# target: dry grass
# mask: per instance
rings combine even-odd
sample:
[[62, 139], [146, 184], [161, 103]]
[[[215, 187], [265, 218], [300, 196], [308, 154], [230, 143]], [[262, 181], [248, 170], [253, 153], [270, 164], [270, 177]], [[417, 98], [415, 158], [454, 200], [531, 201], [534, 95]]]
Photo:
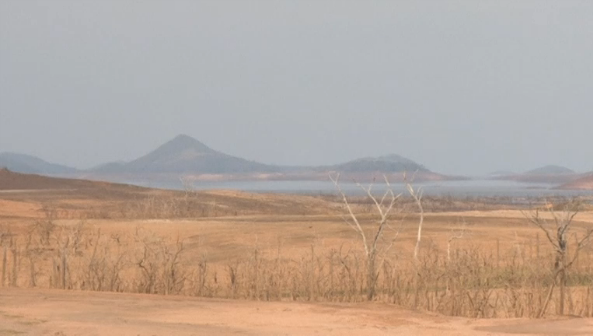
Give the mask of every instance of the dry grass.
[[[224, 236], [233, 230], [210, 222], [211, 229], [198, 237], [188, 232], [164, 235], [166, 222], [153, 225], [114, 224], [132, 226], [119, 232], [99, 223], [88, 224], [83, 221], [63, 223], [50, 217], [37, 221], [18, 233], [11, 233], [5, 226], [2, 241], [2, 286], [54, 288], [82, 290], [184, 295], [240, 299], [357, 302], [366, 300], [367, 281], [365, 256], [352, 235], [340, 230], [342, 223], [322, 221], [331, 229], [326, 232], [310, 233], [304, 236], [272, 242], [273, 236], [292, 223], [277, 224], [279, 229], [260, 240], [241, 241], [240, 232], [226, 243], [236, 242], [237, 246], [229, 246], [230, 253], [225, 252]], [[552, 282], [552, 252], [536, 232], [524, 227], [512, 242], [501, 240], [501, 235], [493, 240], [484, 239], [475, 223], [464, 238], [454, 241], [448, 255], [445, 237], [452, 233], [455, 225], [445, 230], [429, 227], [435, 223], [428, 220], [426, 234], [427, 242], [423, 244], [419, 261], [414, 261], [411, 256], [413, 230], [403, 235], [395, 250], [385, 258], [378, 270], [375, 300], [393, 303], [410, 308], [431, 311], [453, 316], [482, 317], [535, 317], [542, 307]], [[593, 264], [590, 249], [584, 249], [568, 278], [567, 314], [593, 317]], [[556, 292], [545, 313], [553, 316], [559, 299]], [[334, 241], [329, 235], [341, 232], [342, 238]], [[172, 229], [192, 225], [178, 222]], [[217, 226], [225, 231], [215, 235]], [[305, 223], [297, 223], [297, 232]]]
[[[43, 193], [3, 194], [0, 206], [0, 286], [179, 295], [257, 300], [275, 300], [358, 302], [368, 300], [367, 258], [355, 232], [348, 227], [340, 216], [341, 204], [330, 197], [249, 194], [240, 192], [177, 192], [145, 190], [124, 194], [86, 190]], [[403, 212], [390, 219], [399, 232], [395, 245], [378, 261], [374, 300], [394, 303], [403, 307], [436, 312], [447, 315], [484, 318], [505, 317], [536, 317], [543, 308], [554, 278], [553, 251], [546, 243], [543, 236], [518, 210], [521, 206], [508, 206], [515, 211], [479, 211], [474, 209], [507, 209], [501, 200], [491, 204], [483, 200], [428, 199], [422, 244], [418, 261], [413, 258], [417, 220], [410, 200], [402, 199]], [[566, 314], [593, 317], [593, 261], [591, 248], [584, 248], [567, 276]], [[364, 197], [351, 202], [364, 230], [371, 230], [377, 219]], [[569, 243], [579, 239], [591, 225], [592, 214], [585, 212], [576, 217]], [[551, 303], [544, 309], [547, 316], [556, 314], [560, 296], [554, 290]], [[568, 255], [575, 253], [569, 246]]]

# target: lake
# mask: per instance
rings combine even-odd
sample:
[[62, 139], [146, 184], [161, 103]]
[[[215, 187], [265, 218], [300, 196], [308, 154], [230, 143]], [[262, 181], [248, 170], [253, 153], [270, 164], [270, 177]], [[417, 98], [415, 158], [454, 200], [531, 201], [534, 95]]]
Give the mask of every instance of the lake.
[[[576, 196], [593, 196], [593, 191], [556, 190], [552, 184], [525, 183], [510, 181], [475, 179], [476, 180], [419, 182], [412, 185], [416, 188], [422, 188], [425, 195], [436, 196], [475, 197], [515, 197]], [[331, 181], [198, 181], [193, 184], [193, 190], [237, 190], [262, 193], [291, 193], [314, 194], [337, 194], [336, 188]], [[154, 181], [138, 183], [129, 181], [129, 183], [148, 187], [183, 190], [183, 184], [178, 181], [174, 182]], [[350, 195], [356, 195], [364, 193], [355, 183], [341, 182], [340, 186], [344, 192]], [[405, 185], [401, 183], [392, 183], [393, 192], [399, 193], [405, 191]], [[376, 192], [385, 191], [385, 185], [381, 183], [375, 183], [372, 190]], [[368, 188], [368, 183], [362, 185]]]

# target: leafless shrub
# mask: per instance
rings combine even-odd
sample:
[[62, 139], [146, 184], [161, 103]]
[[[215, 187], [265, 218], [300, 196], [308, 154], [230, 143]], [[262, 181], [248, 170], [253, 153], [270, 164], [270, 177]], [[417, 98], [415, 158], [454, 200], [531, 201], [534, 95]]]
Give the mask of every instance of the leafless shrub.
[[142, 273], [142, 277], [137, 284], [140, 292], [155, 294], [163, 294], [167, 295], [182, 292], [187, 277], [187, 273], [184, 269], [180, 267], [180, 256], [184, 250], [183, 242], [178, 238], [172, 246], [167, 244], [162, 238], [147, 234], [142, 235], [141, 230], [136, 230], [136, 240], [140, 245], [139, 253], [136, 257], [136, 264]]
[[[359, 184], [357, 185], [367, 194], [368, 198], [372, 200], [378, 214], [379, 218], [375, 229], [368, 238], [366, 233], [349, 203], [345, 194], [341, 189], [339, 183], [339, 174], [335, 176], [330, 175], [330, 178], [341, 196], [343, 203], [349, 214], [349, 219], [344, 219], [350, 226], [360, 237], [365, 252], [367, 272], [367, 299], [372, 300], [375, 295], [375, 288], [378, 275], [377, 271], [381, 268], [387, 253], [394, 244], [399, 232], [391, 227], [388, 222], [389, 216], [401, 194], [395, 195], [386, 176], [384, 176], [385, 182], [387, 189], [379, 201], [372, 193], [372, 184], [365, 188]], [[380, 243], [385, 239], [384, 232], [387, 229], [394, 231], [385, 244]], [[421, 230], [421, 222], [420, 224], [419, 237]]]
[[[2, 284], [88, 290], [230, 298], [239, 299], [358, 302], [371, 299], [452, 316], [464, 316], [477, 318], [516, 317], [536, 318], [554, 311], [589, 317], [593, 315], [593, 267], [592, 252], [587, 243], [589, 234], [569, 230], [574, 224], [573, 217], [557, 211], [547, 217], [537, 215], [529, 218], [546, 228], [548, 244], [539, 246], [540, 235], [527, 238], [516, 235], [511, 249], [500, 251], [491, 240], [488, 248], [468, 240], [468, 225], [463, 221], [443, 239], [433, 242], [430, 235], [422, 237], [422, 252], [416, 256], [391, 248], [399, 230], [390, 226], [388, 214], [398, 209], [400, 199], [389, 193], [383, 200], [375, 197], [376, 223], [372, 228], [366, 221], [370, 216], [358, 216], [352, 204], [351, 209], [361, 229], [350, 215], [350, 223], [356, 234], [356, 241], [331, 248], [325, 248], [318, 238], [312, 239], [307, 250], [301, 250], [299, 254], [283, 253], [281, 243], [276, 250], [255, 243], [249, 252], [227, 261], [212, 261], [199, 245], [186, 244], [181, 238], [162, 237], [141, 228], [131, 235], [108, 235], [82, 221], [73, 225], [54, 225], [47, 240], [36, 223], [20, 235], [11, 234], [6, 230], [0, 230], [2, 266]], [[386, 235], [376, 241], [377, 232]], [[563, 295], [563, 300], [549, 299]], [[559, 267], [550, 265], [558, 260]], [[566, 274], [556, 273], [563, 268]]]
[[557, 309], [557, 314], [563, 315], [565, 311], [566, 293], [566, 289], [569, 271], [576, 260], [581, 250], [590, 243], [590, 238], [593, 233], [593, 230], [589, 229], [580, 240], [576, 239], [572, 257], [569, 257], [569, 237], [570, 231], [573, 225], [573, 219], [579, 212], [581, 204], [577, 200], [573, 200], [562, 205], [558, 211], [559, 207], [554, 205], [547, 207], [551, 220], [542, 217], [538, 208], [529, 218], [530, 221], [544, 232], [548, 241], [553, 247], [555, 252], [552, 273], [551, 277], [552, 281], [546, 300], [537, 317], [542, 317], [546, 312], [549, 303], [551, 299], [556, 285], [558, 285], [560, 292]]
[[48, 246], [56, 225], [54, 222], [58, 215], [55, 208], [46, 206], [42, 209], [44, 213], [44, 218], [36, 221], [33, 227], [33, 229], [37, 235], [39, 240], [41, 244]]

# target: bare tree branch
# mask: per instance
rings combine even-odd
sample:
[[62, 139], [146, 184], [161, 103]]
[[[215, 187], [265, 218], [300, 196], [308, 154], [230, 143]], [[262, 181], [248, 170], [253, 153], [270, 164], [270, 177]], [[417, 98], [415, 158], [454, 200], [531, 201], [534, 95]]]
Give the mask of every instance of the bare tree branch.
[[414, 259], [418, 261], [418, 257], [421, 240], [422, 232], [422, 228], [424, 220], [424, 210], [422, 204], [422, 189], [415, 190], [410, 183], [406, 183], [406, 187], [411, 196], [414, 200], [419, 209], [420, 217], [418, 227], [417, 239], [414, 251]]
[[[548, 210], [553, 220], [553, 225], [539, 214], [539, 209], [529, 216], [528, 219], [545, 233], [548, 240], [554, 248], [556, 252], [554, 259], [554, 270], [552, 276], [553, 283], [549, 291], [544, 304], [538, 314], [540, 318], [544, 315], [551, 299], [554, 288], [558, 284], [560, 291], [560, 296], [557, 308], [560, 315], [564, 314], [565, 289], [567, 281], [567, 273], [578, 257], [580, 250], [589, 244], [593, 231], [589, 230], [581, 240], [577, 242], [573, 256], [569, 260], [568, 253], [568, 234], [572, 226], [575, 216], [579, 213], [580, 207], [580, 202], [573, 200], [565, 205], [563, 210], [558, 213], [555, 206], [548, 207]], [[555, 236], [552, 232], [552, 229], [556, 230]]]
[[[379, 217], [373, 236], [372, 241], [367, 241], [367, 236], [362, 226], [339, 183], [339, 174], [333, 175], [330, 174], [330, 179], [336, 187], [348, 212], [350, 218], [347, 222], [361, 237], [367, 260], [367, 299], [371, 301], [374, 296], [376, 283], [378, 276], [378, 270], [383, 265], [387, 252], [392, 248], [399, 233], [399, 230], [395, 230], [389, 226], [389, 216], [402, 194], [395, 195], [386, 176], [384, 178], [387, 189], [379, 201], [372, 191], [373, 183], [366, 187], [357, 182], [357, 186], [364, 191], [366, 195], [374, 204]], [[379, 244], [384, 238], [384, 233], [386, 228], [396, 232], [386, 244]], [[378, 258], [381, 261], [377, 264]]]
[[342, 190], [339, 184], [339, 179], [340, 175], [338, 173], [335, 177], [330, 174], [329, 177], [336, 187], [341, 196], [343, 201], [354, 224], [354, 225], [349, 223], [354, 230], [358, 232], [362, 239], [366, 255], [369, 256], [369, 251], [366, 236], [358, 220], [351, 207], [345, 194]]

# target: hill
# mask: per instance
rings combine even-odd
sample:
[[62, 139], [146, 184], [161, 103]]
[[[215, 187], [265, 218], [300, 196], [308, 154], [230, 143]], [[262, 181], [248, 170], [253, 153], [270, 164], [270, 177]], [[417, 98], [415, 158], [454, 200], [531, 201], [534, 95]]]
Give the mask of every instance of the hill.
[[569, 174], [575, 174], [575, 171], [572, 170], [568, 168], [562, 166], [552, 165], [548, 165], [546, 166], [540, 167], [526, 172], [523, 174], [530, 175], [548, 175]]
[[386, 173], [401, 172], [430, 172], [425, 167], [407, 158], [394, 154], [384, 156], [363, 158], [336, 165], [331, 167], [331, 170], [339, 171], [348, 173], [363, 172], [382, 172]]
[[229, 174], [263, 172], [271, 172], [279, 170], [277, 167], [243, 159], [222, 153], [214, 150], [195, 139], [185, 135], [179, 135], [151, 152], [130, 162], [126, 163], [119, 162], [115, 163], [109, 163], [92, 169], [92, 172], [99, 173], [123, 173], [127, 174], [152, 173], [219, 174]]
[[149, 153], [129, 162], [122, 161], [106, 163], [87, 170], [77, 170], [69, 167], [51, 164], [37, 158], [16, 154], [5, 155], [6, 167], [13, 171], [28, 173], [51, 175], [59, 175], [78, 178], [148, 185], [164, 181], [176, 183], [181, 175], [197, 180], [327, 180], [329, 172], [340, 172], [352, 179], [360, 181], [371, 178], [374, 173], [386, 174], [396, 181], [403, 179], [404, 172], [415, 173], [418, 180], [445, 180], [450, 178], [430, 171], [422, 165], [404, 157], [394, 154], [376, 157], [366, 157], [339, 164], [313, 167], [307, 166], [291, 166], [269, 165], [229, 155], [215, 150], [188, 135], [179, 135]]
[[[418, 172], [431, 172], [423, 166], [407, 158], [394, 154], [378, 157], [370, 157], [353, 160], [342, 164], [314, 167], [300, 166], [287, 166], [269, 165], [229, 155], [215, 150], [193, 138], [186, 135], [179, 135], [151, 152], [130, 162], [116, 162], [104, 164], [89, 171], [95, 176], [108, 176], [112, 180], [119, 176], [126, 175], [128, 180], [130, 176], [149, 175], [157, 175], [161, 178], [177, 178], [180, 174], [197, 176], [204, 175], [217, 175], [216, 178], [229, 179], [269, 179], [282, 180], [287, 179], [312, 180], [327, 179], [327, 172], [334, 171], [353, 174], [363, 174], [376, 172], [387, 173]], [[207, 180], [214, 177], [206, 176]]]
[[63, 165], [50, 163], [34, 156], [14, 153], [0, 153], [0, 168], [4, 167], [12, 171], [27, 173], [51, 175], [71, 174], [77, 172], [77, 169]]
[[506, 180], [529, 183], [565, 184], [573, 181], [577, 179], [581, 176], [572, 170], [563, 166], [551, 165], [547, 165], [519, 174], [498, 175], [493, 177], [493, 179], [500, 180]]
[[504, 176], [515, 175], [517, 174], [511, 171], [503, 170], [499, 170], [501, 171], [495, 171], [488, 174], [488, 176], [496, 177], [500, 176]]
[[104, 188], [107, 186], [118, 187], [132, 189], [141, 189], [143, 188], [127, 185], [83, 180], [79, 179], [75, 179], [51, 177], [34, 174], [30, 174], [15, 172], [5, 168], [0, 168], [0, 190], [71, 190], [99, 188]]
[[13, 172], [7, 169], [0, 169], [0, 225], [4, 218], [31, 218], [45, 215], [43, 209], [50, 209], [63, 219], [76, 218], [117, 218], [121, 219], [160, 218], [195, 218], [217, 216], [229, 216], [263, 214], [288, 214], [292, 215], [332, 213], [332, 205], [317, 197], [301, 195], [257, 194], [229, 190], [221, 191], [183, 191], [147, 188], [125, 184], [53, 177]]
[[584, 176], [573, 181], [564, 184], [558, 187], [558, 189], [573, 190], [593, 190], [593, 172], [590, 172]]

